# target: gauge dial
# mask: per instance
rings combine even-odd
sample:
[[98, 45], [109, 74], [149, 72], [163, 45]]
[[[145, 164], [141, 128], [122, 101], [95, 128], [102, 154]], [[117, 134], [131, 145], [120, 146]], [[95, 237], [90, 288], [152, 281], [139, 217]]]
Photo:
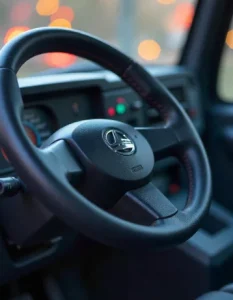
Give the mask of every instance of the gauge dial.
[[26, 132], [26, 133], [31, 141], [35, 146], [40, 147], [41, 145], [41, 139], [40, 134], [37, 129], [32, 123], [25, 121], [24, 123], [23, 121], [24, 128]]
[[54, 121], [51, 115], [41, 108], [29, 108], [24, 110], [23, 117], [23, 123], [25, 127], [25, 129], [29, 137], [35, 146], [40, 147], [43, 142], [52, 135], [55, 130], [57, 129]]
[[[31, 141], [35, 146], [40, 147], [45, 140], [50, 137], [57, 128], [56, 124], [51, 114], [41, 108], [26, 108], [23, 113], [22, 122], [26, 133]], [[2, 148], [0, 148], [0, 158], [1, 172], [11, 171], [12, 167], [8, 158], [6, 151]]]

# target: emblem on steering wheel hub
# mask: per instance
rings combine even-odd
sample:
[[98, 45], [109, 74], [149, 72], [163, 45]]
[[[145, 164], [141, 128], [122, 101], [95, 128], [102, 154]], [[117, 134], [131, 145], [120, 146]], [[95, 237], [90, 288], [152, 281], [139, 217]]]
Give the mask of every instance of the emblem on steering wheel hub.
[[123, 132], [119, 130], [115, 129], [110, 129], [106, 131], [105, 130], [103, 137], [104, 141], [109, 148], [113, 151], [120, 154], [125, 155], [133, 155], [131, 154], [135, 153], [136, 147], [134, 142]]

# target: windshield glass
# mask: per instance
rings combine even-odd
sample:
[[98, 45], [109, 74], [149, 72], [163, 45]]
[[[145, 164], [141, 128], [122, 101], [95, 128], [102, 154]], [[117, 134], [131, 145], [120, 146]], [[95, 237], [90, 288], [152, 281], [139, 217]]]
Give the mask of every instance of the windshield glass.
[[[107, 41], [140, 62], [146, 64], [174, 64], [177, 62], [188, 32], [191, 26], [195, 10], [196, 0], [0, 0], [0, 40], [3, 45], [22, 32], [34, 28], [44, 26], [54, 26], [78, 29], [95, 35]], [[51, 68], [67, 67], [75, 63], [81, 63], [82, 59], [67, 54], [55, 53], [51, 53], [45, 55], [39, 56], [28, 62], [20, 71], [20, 76], [27, 76], [31, 74]]]

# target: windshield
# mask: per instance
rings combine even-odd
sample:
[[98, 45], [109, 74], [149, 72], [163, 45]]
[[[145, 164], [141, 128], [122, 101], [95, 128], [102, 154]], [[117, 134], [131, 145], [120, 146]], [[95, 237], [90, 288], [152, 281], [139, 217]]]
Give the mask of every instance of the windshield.
[[[78, 29], [95, 35], [105, 40], [140, 62], [146, 64], [175, 64], [178, 60], [188, 32], [191, 26], [195, 10], [196, 0], [59, 0], [0, 0], [0, 39], [3, 46], [10, 40], [22, 32], [34, 28], [44, 26], [54, 26]], [[20, 76], [25, 76], [45, 70], [49, 68], [58, 68], [67, 67], [75, 63], [81, 63], [82, 59], [67, 54], [57, 53], [51, 53], [45, 55], [39, 56], [28, 62], [20, 71]]]

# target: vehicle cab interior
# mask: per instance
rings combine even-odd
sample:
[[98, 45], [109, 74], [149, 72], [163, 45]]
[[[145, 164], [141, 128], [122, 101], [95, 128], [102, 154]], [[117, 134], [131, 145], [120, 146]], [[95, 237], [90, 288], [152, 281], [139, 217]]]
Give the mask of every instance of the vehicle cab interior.
[[116, 300], [120, 299], [135, 300], [173, 299], [190, 300], [233, 300], [233, 199], [232, 195], [233, 177], [233, 2], [229, 0], [48, 0], [0, 0], [0, 300]]

